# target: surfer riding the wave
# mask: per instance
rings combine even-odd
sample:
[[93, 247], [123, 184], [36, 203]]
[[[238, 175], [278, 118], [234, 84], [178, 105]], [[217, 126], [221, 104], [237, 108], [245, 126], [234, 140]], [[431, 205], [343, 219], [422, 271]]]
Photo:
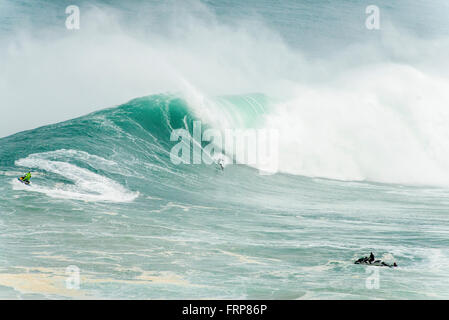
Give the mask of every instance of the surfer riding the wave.
[[221, 158], [220, 158], [217, 163], [218, 163], [218, 164], [223, 172], [224, 168], [224, 160]]
[[30, 184], [30, 180], [32, 176], [31, 175], [30, 171], [23, 176], [19, 178], [20, 180], [26, 184]]

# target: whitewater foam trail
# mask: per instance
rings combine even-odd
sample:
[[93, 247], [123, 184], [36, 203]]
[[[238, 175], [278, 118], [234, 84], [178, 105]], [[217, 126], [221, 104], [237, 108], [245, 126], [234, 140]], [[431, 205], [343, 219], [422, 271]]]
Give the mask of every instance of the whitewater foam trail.
[[[62, 154], [64, 150], [58, 150], [54, 152], [32, 154], [25, 158], [17, 160], [15, 164], [19, 166], [38, 169], [57, 174], [69, 180], [73, 181], [73, 184], [47, 182], [48, 185], [33, 182], [29, 187], [22, 184], [18, 184], [14, 181], [13, 188], [16, 190], [24, 190], [43, 193], [51, 197], [56, 198], [91, 201], [130, 202], [136, 199], [140, 193], [136, 192], [131, 192], [118, 183], [113, 180], [67, 162], [50, 159]], [[101, 162], [111, 165], [112, 161], [104, 159], [100, 157], [90, 155], [86, 152], [78, 153], [72, 149], [71, 154], [83, 155], [84, 158], [91, 159], [95, 158]]]

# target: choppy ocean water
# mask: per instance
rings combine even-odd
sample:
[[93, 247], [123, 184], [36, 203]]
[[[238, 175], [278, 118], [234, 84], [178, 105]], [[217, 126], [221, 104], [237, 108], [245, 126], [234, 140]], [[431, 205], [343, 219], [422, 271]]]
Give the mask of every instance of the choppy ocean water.
[[[19, 133], [0, 138], [0, 298], [238, 299], [448, 299], [449, 169], [447, 93], [446, 33], [441, 17], [448, 7], [442, 4], [408, 6], [380, 1], [385, 33], [371, 34], [364, 29], [365, 5], [348, 0], [333, 5], [320, 1], [281, 1], [276, 7], [268, 2], [191, 2], [188, 7], [177, 2], [131, 2], [127, 4], [96, 2], [97, 7], [80, 4], [84, 25], [77, 36], [59, 38], [64, 30], [52, 29], [64, 19], [64, 6], [41, 0], [40, 5], [4, 3], [1, 32], [4, 76], [0, 88], [5, 100], [1, 110], [5, 120], [16, 112], [47, 126], [25, 131], [19, 126], [9, 129]], [[170, 158], [172, 129], [188, 127], [198, 119], [212, 128], [275, 128], [280, 132], [279, 171], [273, 175], [263, 175], [253, 166], [228, 164], [223, 172], [217, 165], [174, 165]], [[355, 265], [353, 261], [372, 252], [385, 261], [397, 261], [399, 268], [378, 268]], [[118, 106], [88, 114], [89, 108], [73, 114], [72, 103]], [[16, 33], [21, 20], [27, 21], [24, 32], [34, 33], [39, 25], [46, 33], [35, 39]], [[31, 187], [21, 184], [16, 178], [29, 169], [33, 174]], [[66, 83], [77, 84], [75, 96], [62, 85], [57, 74], [67, 74]], [[33, 96], [36, 106], [17, 98], [18, 82], [26, 89], [21, 96]], [[79, 288], [73, 289], [67, 281], [75, 270], [79, 271]], [[411, 18], [418, 10], [422, 15], [411, 24]], [[88, 17], [102, 17], [94, 25]], [[144, 35], [128, 34], [138, 28]], [[30, 106], [20, 112], [18, 104]], [[112, 28], [103, 30], [100, 21]]]

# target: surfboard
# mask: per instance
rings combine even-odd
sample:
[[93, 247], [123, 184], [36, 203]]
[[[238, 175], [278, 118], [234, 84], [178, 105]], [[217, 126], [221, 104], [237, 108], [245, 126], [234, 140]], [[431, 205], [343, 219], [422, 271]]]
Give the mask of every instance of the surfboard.
[[28, 186], [30, 185], [30, 182], [26, 182], [21, 179], [22, 178], [17, 178], [20, 182]]

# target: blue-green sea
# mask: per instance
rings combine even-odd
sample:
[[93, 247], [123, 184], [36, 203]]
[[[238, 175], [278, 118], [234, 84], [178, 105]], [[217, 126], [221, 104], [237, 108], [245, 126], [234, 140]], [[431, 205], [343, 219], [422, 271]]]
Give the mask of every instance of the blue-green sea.
[[[376, 1], [381, 11], [381, 30], [367, 30], [365, 25], [367, 1], [119, 1], [0, 1], [0, 131], [0, 299], [449, 299], [449, 66], [446, 59], [449, 52], [448, 5], [441, 1]], [[279, 132], [278, 169], [275, 174], [262, 174], [255, 165], [227, 163], [223, 171], [217, 164], [174, 164], [169, 154], [176, 142], [169, 139], [174, 129], [192, 130], [194, 121], [201, 121], [205, 129], [274, 129]], [[65, 30], [66, 6], [79, 5], [82, 20], [80, 31]], [[353, 261], [372, 252], [378, 259], [399, 264], [397, 268], [356, 265]], [[33, 174], [29, 187], [16, 179], [29, 170]]]

